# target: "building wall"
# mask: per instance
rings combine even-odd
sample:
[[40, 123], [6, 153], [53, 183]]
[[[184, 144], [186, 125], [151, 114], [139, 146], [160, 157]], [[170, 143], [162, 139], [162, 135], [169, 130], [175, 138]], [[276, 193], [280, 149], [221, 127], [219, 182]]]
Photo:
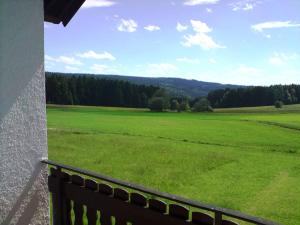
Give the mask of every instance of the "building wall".
[[49, 224], [48, 192], [47, 191], [47, 168], [39, 162], [43, 157], [47, 157], [46, 115], [45, 104], [44, 57], [44, 45], [43, 4], [43, 0], [0, 0], [0, 225], [45, 225]]

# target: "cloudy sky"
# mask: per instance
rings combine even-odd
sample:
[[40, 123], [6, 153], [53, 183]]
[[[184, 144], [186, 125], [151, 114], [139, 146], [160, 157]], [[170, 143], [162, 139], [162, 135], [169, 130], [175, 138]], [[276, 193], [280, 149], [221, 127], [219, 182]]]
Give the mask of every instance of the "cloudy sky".
[[223, 83], [260, 85], [300, 83], [300, 0], [121, 0], [87, 0], [83, 6], [67, 27], [45, 23], [45, 52], [46, 70], [50, 71], [111, 74], [158, 77], [178, 77]]

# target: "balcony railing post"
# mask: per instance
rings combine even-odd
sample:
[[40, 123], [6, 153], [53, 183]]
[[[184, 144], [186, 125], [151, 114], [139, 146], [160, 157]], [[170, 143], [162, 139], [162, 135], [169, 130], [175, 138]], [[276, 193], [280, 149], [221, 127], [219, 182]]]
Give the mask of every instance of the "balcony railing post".
[[56, 190], [58, 190], [54, 193], [52, 193], [53, 217], [53, 225], [69, 225], [67, 224], [66, 224], [68, 220], [67, 219], [68, 214], [67, 210], [67, 204], [66, 200], [63, 195], [63, 183], [67, 178], [63, 175], [66, 175], [62, 172], [60, 167], [57, 167], [56, 174], [56, 178], [55, 176], [56, 182], [55, 181]]
[[221, 225], [222, 223], [222, 213], [217, 211], [215, 213], [214, 225]]

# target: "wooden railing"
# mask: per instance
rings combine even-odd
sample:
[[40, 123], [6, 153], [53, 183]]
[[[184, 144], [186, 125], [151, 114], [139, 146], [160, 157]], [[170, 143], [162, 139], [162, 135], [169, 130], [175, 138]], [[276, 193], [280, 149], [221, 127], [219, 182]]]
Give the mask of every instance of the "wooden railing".
[[[222, 208], [190, 200], [173, 195], [156, 191], [126, 182], [114, 179], [106, 176], [83, 170], [46, 160], [42, 161], [51, 166], [48, 182], [49, 190], [52, 195], [52, 205], [53, 225], [81, 225], [85, 224], [90, 225], [160, 225], [237, 225], [239, 221], [244, 221], [249, 224], [268, 225], [280, 225], [280, 224], [244, 214], [240, 212]], [[101, 182], [99, 183], [89, 178], [93, 178]], [[73, 172], [73, 175], [66, 172]], [[114, 188], [110, 184], [116, 185]]]

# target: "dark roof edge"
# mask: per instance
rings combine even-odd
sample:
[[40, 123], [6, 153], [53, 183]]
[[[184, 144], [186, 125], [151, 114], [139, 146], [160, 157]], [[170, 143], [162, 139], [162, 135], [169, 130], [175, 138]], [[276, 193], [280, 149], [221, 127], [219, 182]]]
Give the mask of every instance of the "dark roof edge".
[[44, 21], [52, 23], [57, 24], [63, 23], [64, 26], [67, 26], [68, 24], [86, 0], [44, 0]]

